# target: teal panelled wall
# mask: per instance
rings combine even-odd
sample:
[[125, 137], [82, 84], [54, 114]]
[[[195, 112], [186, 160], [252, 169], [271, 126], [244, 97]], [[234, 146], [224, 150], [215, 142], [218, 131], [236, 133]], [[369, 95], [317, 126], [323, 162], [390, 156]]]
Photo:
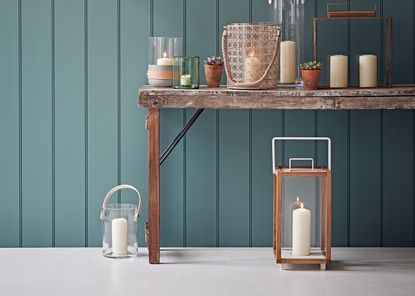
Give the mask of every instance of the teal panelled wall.
[[[106, 192], [117, 183], [128, 183], [136, 186], [147, 196], [147, 133], [144, 127], [145, 110], [137, 108], [137, 88], [145, 83], [148, 36], [184, 36], [186, 54], [205, 56], [221, 53], [220, 38], [223, 26], [229, 22], [268, 21], [271, 13], [265, 0], [0, 0], [0, 187], [0, 246], [100, 246], [101, 226], [98, 217], [100, 205]], [[333, 244], [337, 246], [414, 246], [415, 116], [413, 111], [311, 111], [207, 110], [162, 167], [161, 228], [162, 246], [270, 246], [272, 238], [272, 185], [270, 139], [274, 136], [330, 136], [333, 140]], [[394, 17], [394, 83], [413, 83], [415, 78], [414, 53], [414, 0], [377, 0], [379, 14], [390, 15]], [[321, 30], [321, 47], [352, 56], [371, 47], [382, 55], [380, 26], [350, 22], [340, 22]], [[162, 110], [161, 135], [163, 149], [191, 116], [195, 110]], [[278, 158], [281, 162], [290, 155], [310, 155], [324, 163], [325, 151], [318, 145], [287, 145]], [[311, 17], [325, 15], [326, 0], [306, 1], [306, 27], [311, 29]], [[132, 192], [121, 192], [113, 201], [136, 202]], [[143, 223], [147, 216], [145, 199], [140, 224], [140, 243], [143, 244]], [[306, 45], [311, 44], [310, 30], [306, 29]], [[355, 80], [355, 65], [351, 63], [351, 81]], [[345, 36], [333, 42], [333, 35]], [[321, 50], [321, 60], [329, 53]]]

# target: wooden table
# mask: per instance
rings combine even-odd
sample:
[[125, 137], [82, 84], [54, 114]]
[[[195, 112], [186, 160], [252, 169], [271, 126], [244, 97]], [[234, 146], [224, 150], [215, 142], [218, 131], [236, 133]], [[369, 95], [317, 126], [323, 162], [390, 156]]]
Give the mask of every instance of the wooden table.
[[[400, 85], [389, 88], [361, 89], [352, 88], [346, 89], [322, 89], [315, 91], [305, 91], [301, 89], [281, 89], [260, 91], [252, 90], [232, 90], [224, 87], [218, 88], [208, 88], [204, 87], [194, 90], [183, 90], [167, 88], [157, 88], [145, 86], [139, 90], [139, 107], [148, 108], [148, 115], [146, 119], [146, 127], [149, 131], [148, 152], [149, 167], [148, 180], [149, 184], [148, 189], [149, 202], [148, 207], [148, 213], [149, 217], [146, 232], [148, 239], [149, 261], [156, 264], [160, 262], [160, 165], [166, 158], [200, 115], [204, 109], [291, 109], [314, 110], [391, 109], [415, 109], [415, 85]], [[179, 109], [192, 108], [199, 109], [189, 122], [166, 150], [160, 159], [160, 108], [174, 108]]]

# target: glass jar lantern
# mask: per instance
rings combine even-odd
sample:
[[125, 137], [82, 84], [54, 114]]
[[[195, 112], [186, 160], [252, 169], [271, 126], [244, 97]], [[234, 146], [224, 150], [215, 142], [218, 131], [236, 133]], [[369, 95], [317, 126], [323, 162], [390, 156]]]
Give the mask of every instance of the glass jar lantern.
[[[104, 199], [100, 216], [101, 221], [102, 219], [102, 252], [105, 257], [114, 258], [128, 258], [137, 256], [138, 250], [138, 241], [137, 237], [138, 223], [138, 219], [141, 207], [141, 196], [139, 192], [135, 187], [128, 185], [120, 185], [111, 189], [107, 194]], [[122, 189], [130, 189], [136, 192], [138, 196], [138, 206], [131, 204], [116, 203], [110, 204], [107, 203], [110, 197], [116, 192]]]
[[183, 89], [195, 89], [199, 88], [199, 56], [193, 57], [178, 57], [174, 58], [173, 67], [173, 87]]
[[[331, 139], [324, 137], [275, 137], [272, 142], [274, 183], [273, 248], [277, 263], [286, 266], [293, 264], [319, 264], [321, 269], [326, 269], [326, 265], [331, 261]], [[322, 141], [327, 142], [327, 168], [314, 166], [314, 158], [290, 158], [288, 167], [276, 166], [275, 159], [277, 141]], [[294, 166], [294, 162], [311, 162], [311, 166]]]
[[274, 22], [278, 25], [282, 27], [282, 32], [280, 48], [280, 60], [279, 65], [280, 69], [279, 76], [279, 85], [288, 87], [291, 86], [295, 87], [304, 85], [303, 84], [300, 73], [300, 64], [304, 62], [304, 12], [305, 0], [267, 0], [272, 5]]
[[182, 38], [178, 37], [149, 37], [149, 60], [147, 76], [149, 85], [153, 86], [168, 87], [172, 87], [173, 71], [173, 57], [182, 55]]

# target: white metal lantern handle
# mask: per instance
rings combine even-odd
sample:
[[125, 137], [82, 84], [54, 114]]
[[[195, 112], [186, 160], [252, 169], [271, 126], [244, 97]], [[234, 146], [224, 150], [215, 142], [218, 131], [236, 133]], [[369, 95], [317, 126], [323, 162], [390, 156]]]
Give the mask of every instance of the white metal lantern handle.
[[[272, 140], [272, 170], [275, 175], [276, 169], [276, 156], [275, 158], [276, 150], [276, 142], [279, 141], [327, 141], [327, 145], [328, 149], [327, 148], [328, 158], [327, 157], [328, 165], [328, 169], [331, 170], [331, 139], [328, 137], [274, 137]], [[292, 158], [294, 159], [292, 160], [300, 160], [298, 159]], [[299, 159], [302, 160], [309, 160], [307, 159]], [[290, 168], [291, 166], [291, 160], [290, 162]]]
[[140, 192], [134, 187], [130, 185], [124, 184], [120, 185], [119, 185], [111, 189], [106, 195], [103, 202], [101, 211], [100, 218], [103, 219], [103, 213], [106, 205], [112, 194], [119, 190], [124, 189], [130, 189], [136, 192], [138, 196], [138, 206], [135, 212], [135, 216], [134, 218], [136, 222], [137, 222], [141, 208], [142, 199], [141, 196]]

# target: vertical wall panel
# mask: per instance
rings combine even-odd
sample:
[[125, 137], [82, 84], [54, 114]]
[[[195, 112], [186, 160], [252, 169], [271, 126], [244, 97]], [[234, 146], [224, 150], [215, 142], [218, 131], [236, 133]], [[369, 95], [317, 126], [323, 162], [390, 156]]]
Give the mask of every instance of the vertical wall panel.
[[13, 246], [19, 246], [19, 76], [18, 21], [18, 2], [14, 0], [0, 1], [0, 44], [0, 63], [1, 67], [0, 74], [0, 137], [1, 141], [0, 166], [0, 186], [2, 190], [0, 201], [0, 247]]
[[[332, 242], [333, 246], [347, 246], [348, 230], [348, 170], [348, 120], [347, 111], [318, 111], [318, 117], [317, 128], [318, 136], [330, 137], [332, 141]], [[324, 149], [320, 144], [318, 147], [318, 162], [326, 164], [327, 154], [326, 144], [324, 142]]]
[[[183, 209], [184, 205], [183, 158], [183, 141], [175, 149], [165, 162], [161, 165], [161, 246], [180, 246], [184, 244], [184, 228]], [[183, 37], [183, 0], [154, 0], [154, 36]], [[184, 111], [180, 110], [161, 110], [161, 152], [165, 149], [179, 132], [183, 125], [184, 115]]]
[[[249, 134], [249, 110], [239, 110], [237, 111], [220, 111], [219, 114], [219, 217], [219, 246], [248, 246], [250, 243], [250, 216], [249, 218], [250, 211], [249, 207], [250, 201], [250, 180], [249, 171], [250, 167]], [[223, 26], [232, 22], [245, 22], [249, 21], [249, 0], [229, 0], [220, 2], [219, 26], [221, 35]]]
[[413, 238], [413, 164], [414, 160], [413, 151], [413, 115], [412, 111], [384, 111], [383, 122], [383, 222], [383, 246], [412, 246]]
[[249, 128], [248, 111], [244, 110], [236, 111], [221, 111], [220, 116], [219, 139], [219, 242], [220, 246], [249, 246], [249, 144], [249, 138], [248, 134]]
[[[188, 133], [186, 139], [186, 246], [216, 246], [216, 241], [216, 155], [216, 110], [205, 110], [204, 112]], [[207, 56], [211, 56], [216, 54], [216, 21], [214, 17], [216, 13], [216, 5], [212, 4], [212, 1], [197, 0], [187, 1], [186, 14], [186, 29], [187, 55], [191, 56], [198, 55], [203, 59]], [[201, 62], [201, 83], [205, 84], [203, 62]], [[195, 111], [187, 111], [187, 120], [189, 120]]]
[[22, 59], [23, 63], [22, 82], [22, 114], [23, 118], [22, 135], [23, 139], [22, 156], [23, 163], [22, 170], [22, 210], [23, 220], [22, 224], [23, 246], [52, 246], [52, 117], [51, 42], [51, 4], [49, 0], [34, 1], [22, 0]]
[[[148, 164], [147, 159], [147, 130], [145, 130], [144, 124], [146, 113], [145, 109], [137, 109], [137, 87], [147, 83], [145, 76], [143, 74], [147, 71], [148, 41], [148, 37], [150, 29], [150, 12], [149, 1], [121, 0], [121, 7], [121, 87], [121, 170], [121, 179], [122, 183], [130, 184], [139, 189], [142, 194], [143, 202], [139, 223], [139, 243], [141, 247], [144, 243], [144, 225], [147, 218], [147, 188], [148, 184], [147, 175]], [[124, 191], [122, 194], [122, 202], [137, 204], [137, 197], [135, 193], [131, 191]]]
[[[88, 121], [88, 240], [89, 246], [97, 246], [101, 244], [101, 223], [99, 216], [102, 201], [107, 191], [118, 183], [117, 172], [118, 168], [117, 161], [118, 156], [117, 133], [117, 2], [112, 0], [88, 0]], [[117, 201], [117, 196], [113, 195], [112, 203]]]
[[393, 18], [393, 83], [413, 83], [414, 59], [413, 34], [408, 34], [408, 32], [413, 32], [414, 20], [414, 2], [406, 0], [395, 0], [393, 1], [383, 0], [383, 14], [386, 16], [392, 16]]
[[84, 41], [84, 0], [73, 1], [55, 0], [55, 107], [55, 218], [56, 246], [85, 246], [85, 219], [79, 219], [85, 215], [85, 135], [84, 108], [85, 104]]
[[257, 247], [260, 246], [268, 246], [272, 245], [272, 235], [273, 211], [272, 207], [273, 201], [273, 178], [271, 160], [272, 159], [271, 142], [272, 138], [278, 136], [282, 136], [283, 130], [282, 111], [267, 110], [265, 111], [254, 110], [252, 113], [252, 245]]
[[381, 127], [380, 123], [381, 111], [352, 111], [350, 125], [350, 219], [350, 242], [351, 246], [380, 246], [381, 240], [380, 236], [381, 194], [380, 188], [381, 166], [381, 152], [380, 141]]

